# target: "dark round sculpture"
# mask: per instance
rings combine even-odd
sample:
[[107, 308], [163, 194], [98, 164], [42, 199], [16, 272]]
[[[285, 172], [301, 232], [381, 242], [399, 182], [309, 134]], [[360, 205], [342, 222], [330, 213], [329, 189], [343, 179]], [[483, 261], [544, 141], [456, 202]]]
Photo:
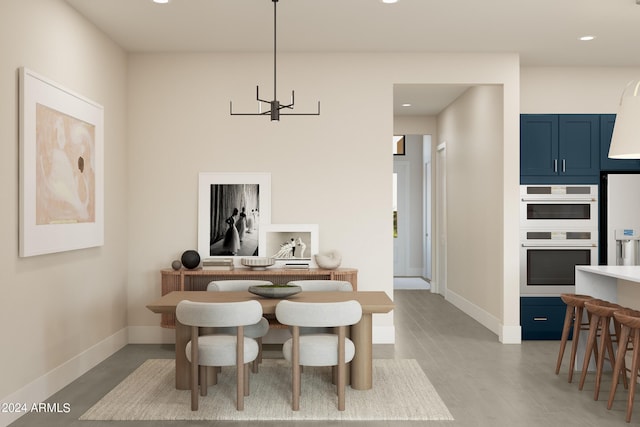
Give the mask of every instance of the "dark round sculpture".
[[198, 267], [200, 263], [201, 259], [199, 253], [194, 250], [187, 250], [182, 254], [181, 261], [184, 267], [188, 269], [194, 269]]

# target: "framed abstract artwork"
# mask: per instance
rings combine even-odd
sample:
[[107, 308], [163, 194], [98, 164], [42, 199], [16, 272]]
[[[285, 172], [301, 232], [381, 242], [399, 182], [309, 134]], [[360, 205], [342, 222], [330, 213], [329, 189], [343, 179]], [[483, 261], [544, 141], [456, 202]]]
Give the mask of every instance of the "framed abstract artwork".
[[21, 68], [19, 73], [20, 81], [20, 178], [19, 201], [20, 216], [19, 239], [19, 256], [25, 257], [99, 246], [104, 244], [104, 180], [103, 155], [104, 112], [102, 106], [25, 68]]
[[271, 175], [267, 173], [199, 173], [198, 223], [198, 252], [202, 258], [219, 257], [238, 257], [257, 256], [259, 252], [259, 235], [261, 227], [270, 222], [271, 214]]

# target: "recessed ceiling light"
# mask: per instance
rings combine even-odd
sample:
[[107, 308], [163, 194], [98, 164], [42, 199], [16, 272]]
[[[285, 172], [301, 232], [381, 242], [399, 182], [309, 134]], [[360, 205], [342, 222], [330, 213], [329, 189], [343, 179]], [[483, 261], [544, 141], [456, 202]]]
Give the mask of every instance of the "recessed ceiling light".
[[413, 105], [409, 103], [404, 103], [403, 102], [402, 107], [410, 107]]
[[381, 3], [390, 4], [396, 3], [399, 1], [397, 0], [380, 0], [383, 2]]
[[153, 0], [154, 3], [161, 4], [165, 4], [169, 3], [170, 0]]
[[584, 41], [590, 41], [595, 39], [595, 36], [590, 35], [587, 35], [579, 37], [579, 40]]

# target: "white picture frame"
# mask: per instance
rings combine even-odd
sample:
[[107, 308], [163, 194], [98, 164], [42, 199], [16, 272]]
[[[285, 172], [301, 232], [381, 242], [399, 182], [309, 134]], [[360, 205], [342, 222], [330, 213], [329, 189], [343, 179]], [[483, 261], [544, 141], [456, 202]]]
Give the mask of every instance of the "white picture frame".
[[104, 242], [104, 111], [102, 106], [22, 66], [19, 71], [19, 100], [20, 104], [19, 135], [20, 180], [19, 189], [19, 257], [25, 257], [102, 246]]
[[[316, 267], [314, 255], [318, 253], [319, 245], [319, 228], [318, 224], [265, 224], [260, 229], [260, 250], [259, 255], [263, 257], [271, 257], [275, 259], [277, 264], [292, 263], [309, 263], [309, 267]], [[300, 246], [300, 240], [304, 246]], [[302, 249], [303, 253], [299, 254]], [[294, 251], [298, 251], [297, 255]]]
[[[257, 256], [259, 252], [259, 232], [263, 226], [271, 222], [271, 173], [217, 173], [201, 172], [199, 176], [198, 219], [198, 251], [202, 259], [217, 257], [233, 258], [235, 265], [241, 257]], [[233, 221], [235, 226], [239, 225], [243, 206], [245, 210], [245, 226], [252, 222], [250, 230], [245, 229], [244, 237], [239, 236], [242, 232], [237, 229], [239, 242], [236, 253], [229, 247], [225, 247], [225, 241], [232, 230], [227, 220], [233, 216], [233, 210], [237, 208], [238, 212]]]

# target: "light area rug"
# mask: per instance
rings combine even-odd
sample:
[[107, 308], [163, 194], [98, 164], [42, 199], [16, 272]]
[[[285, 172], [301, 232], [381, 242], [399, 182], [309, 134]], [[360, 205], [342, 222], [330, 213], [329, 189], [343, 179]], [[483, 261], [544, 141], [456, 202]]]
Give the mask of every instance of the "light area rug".
[[299, 411], [291, 410], [291, 370], [287, 361], [280, 359], [266, 359], [260, 366], [259, 373], [251, 375], [251, 393], [245, 400], [245, 409], [237, 412], [235, 404], [235, 368], [224, 368], [218, 378], [218, 384], [209, 387], [207, 396], [199, 396], [199, 411], [190, 411], [190, 390], [175, 390], [174, 359], [149, 359], [79, 418], [83, 420], [454, 420], [448, 409], [416, 361], [412, 359], [398, 360], [377, 359], [373, 361], [373, 388], [369, 390], [354, 390], [347, 386], [346, 395], [346, 411], [338, 411], [335, 386], [331, 384], [331, 368], [305, 367], [302, 376], [302, 391]]

